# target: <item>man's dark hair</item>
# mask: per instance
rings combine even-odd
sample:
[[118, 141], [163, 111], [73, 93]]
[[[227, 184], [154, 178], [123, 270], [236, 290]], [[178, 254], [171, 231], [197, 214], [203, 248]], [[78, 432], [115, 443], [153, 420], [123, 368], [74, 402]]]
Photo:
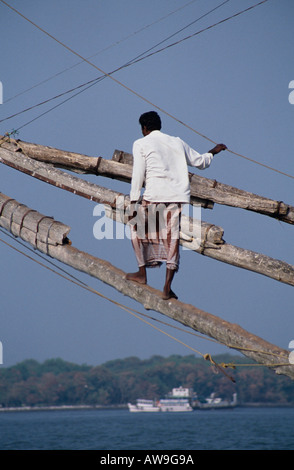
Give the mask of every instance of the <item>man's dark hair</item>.
[[161, 128], [161, 120], [159, 115], [154, 111], [150, 111], [145, 113], [140, 116], [139, 121], [140, 124], [142, 128], [146, 125], [147, 130], [151, 131], [156, 130], [160, 130]]

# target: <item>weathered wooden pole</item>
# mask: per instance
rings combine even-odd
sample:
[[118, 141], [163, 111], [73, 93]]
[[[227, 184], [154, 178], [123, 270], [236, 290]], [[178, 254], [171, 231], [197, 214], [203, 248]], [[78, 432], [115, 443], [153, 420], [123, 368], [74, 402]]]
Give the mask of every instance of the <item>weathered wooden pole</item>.
[[[276, 371], [276, 373], [286, 375], [294, 380], [294, 366], [289, 361], [289, 352], [274, 345], [246, 331], [238, 325], [230, 323], [218, 317], [197, 308], [174, 299], [170, 300], [163, 300], [161, 292], [147, 285], [141, 285], [126, 279], [126, 273], [106, 261], [93, 256], [70, 245], [67, 238], [69, 227], [64, 225], [59, 222], [51, 221], [51, 228], [55, 223], [57, 230], [52, 232], [59, 233], [52, 244], [51, 237], [51, 230], [47, 227], [40, 241], [40, 222], [47, 218], [26, 207], [20, 219], [16, 217], [15, 222], [10, 223], [15, 213], [15, 208], [20, 208], [24, 206], [5, 195], [1, 195], [0, 218], [0, 225], [8, 231], [30, 243], [37, 250], [79, 271], [87, 274], [111, 286], [121, 293], [137, 301], [147, 309], [156, 311], [198, 332], [214, 339], [232, 349], [236, 349], [259, 364], [264, 365]], [[32, 236], [27, 237], [26, 230], [32, 231]], [[31, 220], [32, 214], [37, 215], [35, 220]], [[23, 229], [19, 230], [20, 225]]]
[[[191, 203], [201, 201], [204, 208], [207, 201], [207, 207], [211, 209], [211, 204], [217, 204], [226, 205], [232, 207], [237, 207], [269, 216], [290, 224], [294, 224], [294, 206], [291, 206], [281, 201], [276, 201], [239, 189], [199, 175], [194, 173], [189, 173], [191, 192]], [[115, 150], [112, 159], [117, 162], [132, 166], [133, 160], [132, 154], [124, 152], [120, 150]]]
[[[97, 203], [103, 204], [110, 208], [118, 210], [123, 214], [122, 222], [125, 223], [127, 219], [126, 211], [129, 205], [129, 197], [119, 192], [94, 184], [55, 168], [50, 165], [37, 161], [26, 156], [20, 152], [13, 152], [0, 147], [0, 162], [42, 181], [68, 191]], [[201, 222], [201, 226], [202, 238], [205, 238], [208, 243], [223, 243], [222, 237], [224, 232], [222, 228], [205, 222]], [[183, 229], [189, 229], [189, 220], [183, 224]], [[190, 239], [190, 233], [189, 231], [186, 238]], [[185, 215], [182, 220], [186, 221]]]
[[[294, 267], [289, 264], [249, 250], [245, 250], [241, 248], [225, 243], [222, 238], [223, 234], [223, 229], [214, 225], [201, 221], [201, 240], [195, 240], [188, 230], [188, 222], [184, 216], [180, 242], [184, 247], [220, 261], [258, 273], [290, 285], [294, 285]], [[45, 182], [96, 202], [106, 205], [110, 211], [119, 207], [121, 208], [121, 201], [123, 201], [123, 209], [128, 206], [128, 197], [120, 193], [94, 184], [83, 180], [51, 166], [27, 157], [20, 152], [14, 152], [0, 147], [0, 162]], [[125, 222], [124, 218], [120, 221]]]
[[192, 305], [183, 303], [178, 300], [163, 301], [161, 292], [147, 285], [142, 285], [126, 280], [124, 272], [104, 260], [98, 259], [71, 246], [61, 247], [49, 247], [49, 254], [60, 261], [80, 271], [90, 275], [113, 287], [123, 294], [141, 303], [145, 309], [159, 312], [180, 323], [216, 340], [230, 348], [235, 349], [257, 362], [273, 369], [279, 374], [284, 374], [294, 379], [294, 366], [289, 363], [289, 351], [280, 348], [248, 332], [236, 324], [232, 324], [218, 317], [197, 308]]
[[[205, 207], [205, 200], [210, 208], [209, 203], [213, 203], [235, 207], [257, 212], [261, 214], [269, 216], [290, 224], [294, 224], [294, 207], [284, 203], [281, 201], [277, 201], [267, 198], [218, 182], [214, 180], [203, 177], [193, 173], [189, 173], [190, 178], [191, 198], [191, 202], [202, 200]], [[117, 162], [131, 166], [133, 161], [133, 155], [119, 150], [115, 150], [112, 159]]]
[[[181, 221], [180, 244], [184, 247], [197, 253], [234, 266], [267, 276], [280, 282], [294, 286], [294, 266], [287, 263], [256, 252], [238, 247], [225, 242], [222, 237], [223, 233], [221, 228], [205, 222], [201, 222], [201, 231], [199, 232], [200, 238], [196, 238], [197, 230], [197, 222], [190, 221], [188, 217], [183, 216]], [[120, 222], [126, 223], [121, 217], [114, 208], [109, 207], [106, 213], [108, 216]], [[189, 231], [189, 224], [195, 227], [193, 231]]]
[[7, 230], [16, 237], [20, 237], [25, 241], [29, 243], [36, 248], [42, 249], [42, 251], [46, 251], [49, 245], [62, 245], [66, 242], [68, 233], [70, 232], [70, 227], [55, 220], [51, 217], [45, 216], [37, 211], [33, 210], [11, 198], [1, 193], [0, 194], [0, 226]]
[[[6, 139], [0, 136], [0, 141], [2, 138], [2, 147], [14, 151], [19, 150], [31, 158], [79, 173], [86, 173], [98, 175], [123, 181], [130, 182], [132, 173], [132, 155], [116, 149], [111, 160], [105, 159], [101, 157], [91, 157], [50, 147], [17, 140], [6, 141]], [[190, 173], [191, 195], [191, 202], [202, 206], [206, 208], [212, 208], [215, 203], [232, 207], [236, 207], [255, 212], [275, 218], [289, 224], [294, 224], [294, 207], [281, 201], [277, 201], [254, 194], [201, 176], [197, 174]]]

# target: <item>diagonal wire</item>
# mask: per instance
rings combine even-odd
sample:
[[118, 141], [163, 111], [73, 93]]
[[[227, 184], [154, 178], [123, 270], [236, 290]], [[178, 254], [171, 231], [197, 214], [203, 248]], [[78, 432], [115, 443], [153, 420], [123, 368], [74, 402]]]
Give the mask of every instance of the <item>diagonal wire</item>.
[[[192, 131], [203, 138], [215, 144], [216, 142], [202, 133], [193, 128], [158, 106], [142, 95], [120, 81], [90, 61], [51, 34], [28, 18], [13, 7], [3, 0], [0, 1], [5, 5], [42, 32], [55, 41], [71, 53], [75, 55], [90, 65], [122, 87], [139, 98], [152, 106]], [[288, 177], [294, 179], [294, 176], [290, 174], [277, 169], [266, 164], [260, 162], [227, 148], [228, 152], [242, 158], [246, 159], [246, 160], [259, 165], [265, 168]], [[262, 1], [236, 13], [206, 28], [205, 31], [213, 28], [228, 21], [233, 18], [235, 18], [267, 2], [269, 0], [262, 0]], [[165, 49], [186, 40], [199, 34], [205, 30], [201, 30], [186, 37], [166, 47]], [[159, 49], [156, 53], [160, 52]]]
[[[147, 29], [160, 22], [171, 16], [190, 5], [199, 0], [193, 0], [189, 2], [173, 11], [149, 24], [144, 26], [138, 30], [117, 41], [116, 41], [103, 49], [100, 50], [87, 58], [90, 59], [118, 45], [132, 37]], [[82, 61], [77, 62], [71, 66], [57, 73], [21, 92], [12, 97], [5, 100], [5, 104], [22, 95], [32, 90], [37, 87], [42, 85], [53, 79], [82, 64], [85, 60], [80, 60]], [[162, 42], [168, 39], [163, 40]]]
[[[274, 356], [280, 356], [271, 352], [241, 348], [225, 344], [208, 337], [204, 338], [201, 335], [167, 323], [131, 308], [124, 305], [110, 298], [71, 275], [66, 271], [51, 262], [50, 264], [61, 271], [61, 273], [43, 263], [38, 261], [34, 258], [0, 238], [0, 242], [8, 246], [18, 253], [22, 255], [46, 269], [66, 280], [110, 302], [129, 313], [133, 316], [151, 327], [201, 356], [219, 371], [232, 381], [235, 382], [233, 378], [225, 372], [224, 368], [228, 368], [236, 369], [237, 364], [228, 363], [223, 363], [219, 364], [213, 360], [212, 356], [208, 353], [204, 354], [149, 322], [146, 318], [176, 329], [213, 342], [224, 345], [230, 348], [237, 349], [241, 351], [262, 352]], [[278, 366], [291, 366], [290, 361], [289, 363], [265, 364], [238, 364], [240, 366], [259, 366], [263, 367], [265, 366], [269, 367]], [[44, 257], [37, 253], [38, 256], [47, 261]], [[11, 238], [16, 239], [12, 235], [8, 234]], [[21, 245], [25, 246], [25, 245], [17, 240]], [[33, 250], [27, 247], [26, 248], [33, 252]], [[7, 234], [2, 230], [0, 229], [2, 233]]]
[[[158, 51], [156, 51], [152, 54], [147, 54], [155, 48], [168, 40], [202, 19], [210, 14], [231, 0], [226, 0], [220, 4], [211, 10], [210, 10], [187, 25], [174, 33], [140, 54], [123, 65], [115, 69], [108, 74], [111, 75], [121, 70], [152, 56], [152, 55], [165, 50], [165, 48], [163, 48]], [[107, 76], [105, 73], [104, 75], [97, 77], [78, 86], [59, 94], [45, 100], [20, 111], [0, 120], [0, 123], [15, 117], [61, 97], [65, 95], [81, 88], [88, 85], [95, 84], [99, 82]], [[44, 113], [39, 116], [41, 117], [57, 107], [56, 105]], [[19, 130], [32, 122], [38, 118], [36, 118], [20, 127]], [[86, 87], [83, 91], [87, 90], [90, 87]], [[73, 94], [72, 98], [78, 95], [78, 93], [74, 95]], [[85, 61], [80, 61], [77, 65], [82, 63]], [[64, 103], [69, 100], [65, 100], [60, 104]], [[204, 29], [202, 32], [206, 31]], [[65, 71], [70, 70], [66, 69]]]

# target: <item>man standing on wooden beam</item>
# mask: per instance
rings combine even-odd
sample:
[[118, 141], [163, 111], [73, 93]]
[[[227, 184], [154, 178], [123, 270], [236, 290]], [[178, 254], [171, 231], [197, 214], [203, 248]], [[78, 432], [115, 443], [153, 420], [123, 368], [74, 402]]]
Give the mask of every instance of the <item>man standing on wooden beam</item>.
[[[179, 269], [179, 250], [180, 224], [182, 205], [190, 202], [190, 188], [188, 172], [188, 165], [202, 169], [209, 167], [214, 156], [227, 148], [224, 144], [219, 144], [207, 153], [200, 154], [179, 138], [162, 133], [160, 116], [153, 110], [140, 115], [139, 122], [144, 136], [133, 143], [133, 169], [130, 196], [131, 203], [130, 208], [129, 222], [131, 230], [131, 239], [139, 269], [136, 273], [127, 273], [126, 279], [143, 284], [147, 284], [147, 277], [146, 268], [159, 266], [166, 261], [166, 277], [162, 295], [162, 299], [178, 298], [171, 288], [174, 275]], [[144, 184], [145, 186], [143, 197], [141, 197], [141, 191]]]

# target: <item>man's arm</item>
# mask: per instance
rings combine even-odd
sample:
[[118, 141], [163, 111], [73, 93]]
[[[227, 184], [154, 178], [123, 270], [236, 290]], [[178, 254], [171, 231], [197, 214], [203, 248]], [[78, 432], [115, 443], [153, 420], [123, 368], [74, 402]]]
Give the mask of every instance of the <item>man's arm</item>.
[[133, 166], [131, 186], [130, 197], [130, 202], [137, 202], [140, 197], [145, 177], [145, 160], [141, 154], [140, 150], [134, 142], [133, 149]]
[[188, 165], [193, 166], [191, 167], [196, 167], [202, 170], [207, 168], [209, 167], [214, 156], [215, 155], [221, 151], [226, 149], [227, 147], [223, 144], [218, 144], [212, 149], [209, 152], [202, 154], [199, 153], [188, 145], [188, 144], [183, 141], [182, 140], [184, 147], [187, 161]]

